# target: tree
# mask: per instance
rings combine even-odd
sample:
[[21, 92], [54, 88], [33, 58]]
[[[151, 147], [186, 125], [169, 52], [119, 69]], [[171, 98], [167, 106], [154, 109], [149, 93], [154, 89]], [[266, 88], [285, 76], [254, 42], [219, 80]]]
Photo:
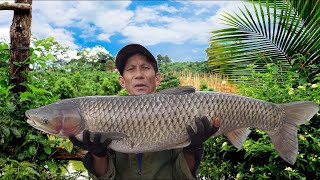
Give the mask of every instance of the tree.
[[[85, 48], [78, 52], [77, 55], [80, 58], [74, 59], [73, 59], [67, 64], [70, 65], [70, 66], [75, 65], [77, 67], [83, 67], [98, 70], [106, 70], [106, 64], [110, 59], [113, 63], [113, 58], [109, 52], [103, 47], [99, 45], [92, 48]], [[73, 67], [72, 69], [74, 69], [74, 66]]]
[[169, 57], [168, 55], [163, 56], [159, 54], [158, 53], [156, 60], [157, 58], [157, 62], [161, 65], [163, 63], [171, 63], [172, 61]]
[[[240, 8], [241, 14], [233, 14], [227, 13], [223, 17], [223, 21], [231, 27], [212, 32], [211, 44], [219, 44], [222, 46], [213, 48], [213, 45], [207, 49], [207, 54], [209, 62], [213, 65], [216, 71], [223, 71], [232, 76], [236, 77], [245, 73], [246, 65], [253, 63], [257, 60], [259, 56], [267, 56], [274, 61], [281, 61], [283, 64], [283, 68], [293, 67], [302, 61], [293, 58], [297, 54], [301, 54], [307, 58], [303, 63], [303, 67], [309, 67], [311, 72], [309, 75], [315, 77], [320, 71], [319, 65], [320, 53], [320, 30], [319, 26], [320, 20], [320, 8], [316, 7], [319, 0], [315, 1], [295, 1], [295, 7], [289, 1], [269, 0], [265, 1], [252, 2], [254, 11], [250, 12], [247, 6]], [[269, 62], [259, 62], [260, 67], [259, 71], [264, 71], [263, 65]], [[301, 14], [305, 14], [308, 13], [307, 20], [303, 19]], [[309, 12], [311, 3], [314, 8]], [[225, 69], [220, 68], [221, 64]]]

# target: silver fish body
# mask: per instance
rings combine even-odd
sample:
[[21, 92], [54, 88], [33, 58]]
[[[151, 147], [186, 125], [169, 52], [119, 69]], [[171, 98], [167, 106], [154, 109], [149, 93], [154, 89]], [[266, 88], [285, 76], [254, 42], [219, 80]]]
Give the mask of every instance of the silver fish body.
[[[189, 125], [196, 130], [195, 119], [198, 117], [206, 116], [213, 122], [217, 118], [220, 123], [220, 129], [215, 135], [225, 134], [235, 147], [240, 148], [250, 133], [249, 127], [253, 128], [257, 128], [268, 133], [276, 149], [282, 158], [292, 164], [295, 162], [298, 153], [297, 132], [296, 126], [301, 124], [315, 115], [318, 111], [319, 107], [316, 103], [310, 102], [297, 102], [285, 104], [277, 104], [237, 95], [214, 92], [194, 92], [178, 94], [156, 93], [147, 95], [119, 97], [115, 96], [100, 96], [82, 97], [64, 100], [40, 108], [53, 109], [49, 107], [67, 106], [73, 111], [77, 111], [80, 115], [68, 115], [76, 119], [80, 118], [81, 123], [77, 124], [78, 130], [72, 130], [73, 134], [76, 134], [81, 140], [82, 130], [87, 129], [93, 132], [99, 132], [104, 133], [108, 138], [112, 137], [119, 140], [113, 140], [109, 147], [119, 152], [130, 153], [148, 152], [185, 147], [190, 144], [189, 136], [185, 128]], [[36, 128], [52, 134], [55, 134], [38, 126], [33, 117], [37, 114], [36, 110], [45, 111], [40, 109], [30, 110], [26, 113], [29, 118], [29, 123]], [[68, 125], [68, 119], [64, 116], [62, 126]], [[64, 136], [63, 133], [59, 135]]]

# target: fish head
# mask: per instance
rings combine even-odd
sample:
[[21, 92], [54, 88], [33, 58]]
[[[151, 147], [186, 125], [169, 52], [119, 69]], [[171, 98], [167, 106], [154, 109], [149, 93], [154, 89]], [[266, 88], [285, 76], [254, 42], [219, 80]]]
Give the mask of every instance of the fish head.
[[65, 138], [67, 138], [71, 135], [77, 135], [84, 131], [85, 123], [78, 108], [71, 103], [62, 103], [59, 102], [51, 104], [45, 106], [34, 109], [28, 110], [25, 113], [28, 119], [27, 122], [29, 124], [36, 129], [37, 129], [46, 133]]

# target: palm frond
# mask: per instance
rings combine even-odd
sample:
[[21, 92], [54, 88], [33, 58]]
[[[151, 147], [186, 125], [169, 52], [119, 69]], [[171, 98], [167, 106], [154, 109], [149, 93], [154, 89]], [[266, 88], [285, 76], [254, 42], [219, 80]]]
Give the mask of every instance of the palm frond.
[[[247, 65], [257, 61], [257, 57], [262, 54], [270, 57], [274, 61], [281, 61], [285, 68], [292, 66], [291, 62], [291, 58], [294, 54], [299, 53], [307, 56], [307, 63], [319, 63], [320, 50], [320, 30], [319, 26], [320, 20], [320, 8], [313, 8], [312, 14], [307, 17], [308, 21], [299, 13], [310, 10], [310, 5], [309, 1], [297, 1], [293, 3], [287, 1], [271, 0], [251, 1], [252, 6], [251, 11], [248, 5], [243, 4], [243, 7], [239, 8], [239, 13], [226, 13], [222, 18], [223, 22], [231, 27], [212, 32], [211, 43], [215, 45], [210, 47], [206, 50], [208, 59], [215, 71], [222, 72], [235, 76], [242, 74]], [[265, 70], [260, 67], [261, 71]]]

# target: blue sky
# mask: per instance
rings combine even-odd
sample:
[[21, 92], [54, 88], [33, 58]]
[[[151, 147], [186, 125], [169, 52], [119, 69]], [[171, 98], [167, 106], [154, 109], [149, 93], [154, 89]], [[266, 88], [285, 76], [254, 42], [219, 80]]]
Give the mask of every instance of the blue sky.
[[[174, 61], [199, 61], [206, 60], [205, 49], [209, 46], [210, 31], [219, 29], [225, 27], [220, 20], [222, 12], [232, 12], [242, 3], [239, 1], [149, 1], [142, 0], [134, 1], [44, 1], [34, 0], [33, 5], [32, 34], [40, 38], [44, 38], [52, 36], [59, 42], [73, 49], [79, 49], [101, 45], [107, 49], [114, 57], [120, 48], [129, 43], [138, 43], [147, 47], [155, 56], [158, 54], [167, 55]], [[0, 36], [8, 36], [13, 15], [13, 11], [0, 11]]]

